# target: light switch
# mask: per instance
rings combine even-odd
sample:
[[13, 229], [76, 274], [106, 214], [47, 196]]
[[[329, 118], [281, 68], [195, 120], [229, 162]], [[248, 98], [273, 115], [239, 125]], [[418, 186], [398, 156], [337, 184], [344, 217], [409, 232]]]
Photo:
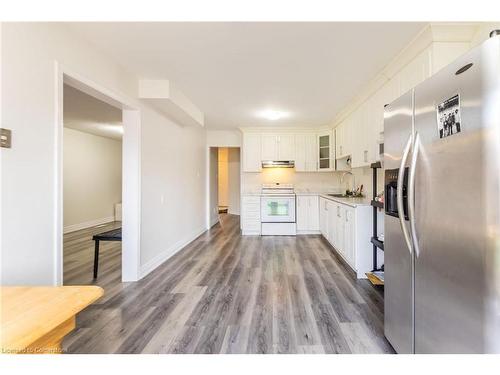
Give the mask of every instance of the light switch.
[[11, 148], [11, 131], [10, 129], [0, 128], [0, 147], [7, 148]]

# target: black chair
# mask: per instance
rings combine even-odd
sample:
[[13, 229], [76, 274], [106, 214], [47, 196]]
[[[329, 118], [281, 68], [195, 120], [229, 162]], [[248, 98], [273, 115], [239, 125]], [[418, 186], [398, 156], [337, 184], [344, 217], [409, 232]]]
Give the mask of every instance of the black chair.
[[93, 276], [96, 280], [98, 273], [99, 251], [99, 245], [100, 241], [122, 241], [122, 227], [115, 229], [98, 234], [94, 235], [92, 239], [95, 241], [94, 263], [94, 267]]

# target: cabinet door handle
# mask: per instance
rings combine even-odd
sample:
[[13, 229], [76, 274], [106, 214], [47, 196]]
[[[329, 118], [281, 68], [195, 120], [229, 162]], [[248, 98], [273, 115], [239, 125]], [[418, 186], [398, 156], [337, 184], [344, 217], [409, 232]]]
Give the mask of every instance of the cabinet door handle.
[[366, 149], [364, 152], [364, 162], [368, 162], [368, 152]]

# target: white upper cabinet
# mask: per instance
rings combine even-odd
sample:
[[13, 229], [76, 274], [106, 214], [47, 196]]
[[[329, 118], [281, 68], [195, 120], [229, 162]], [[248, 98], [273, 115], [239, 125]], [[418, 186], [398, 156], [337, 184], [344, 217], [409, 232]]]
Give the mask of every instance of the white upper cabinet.
[[278, 155], [278, 135], [262, 134], [262, 146], [261, 159], [264, 160], [279, 160]]
[[359, 109], [352, 114], [352, 122], [350, 125], [351, 145], [348, 151], [351, 156], [351, 167], [354, 168], [363, 166], [363, 155], [365, 147], [365, 133], [366, 122], [365, 124], [366, 102]]
[[243, 172], [260, 172], [262, 163], [261, 154], [261, 133], [245, 133], [243, 137]]
[[295, 160], [295, 134], [282, 134], [278, 136], [278, 160]]
[[262, 134], [262, 151], [261, 156], [262, 160], [295, 160], [295, 136], [292, 134], [282, 134], [278, 135], [274, 134]]
[[356, 112], [353, 112], [341, 123], [337, 126], [335, 130], [336, 142], [336, 159], [342, 159], [348, 156], [352, 156], [352, 146], [356, 144], [355, 140], [357, 136], [356, 121]]
[[317, 171], [317, 165], [318, 161], [317, 154], [317, 141], [316, 134], [295, 134], [295, 170], [298, 172], [308, 172]]
[[335, 128], [336, 153], [336, 158], [338, 159], [343, 157], [344, 156], [343, 152], [344, 144], [344, 138], [346, 123], [345, 121], [341, 123]]
[[[383, 132], [384, 112], [384, 105], [390, 103], [428, 78], [440, 68], [448, 64], [468, 48], [467, 43], [451, 43], [435, 42], [417, 55], [406, 65], [354, 111], [335, 127], [336, 139], [336, 156], [337, 160], [351, 156], [351, 168], [366, 167], [380, 159], [379, 150], [379, 141]], [[337, 166], [340, 170], [343, 164], [337, 162]]]
[[331, 171], [335, 170], [335, 149], [334, 132], [330, 130], [323, 132], [318, 133], [318, 170], [323, 171]]
[[432, 57], [432, 49], [429, 47], [422, 52], [418, 55], [396, 75], [399, 77], [400, 87], [400, 93], [401, 95], [405, 93], [426, 79], [431, 76], [431, 69], [432, 65], [431, 61]]

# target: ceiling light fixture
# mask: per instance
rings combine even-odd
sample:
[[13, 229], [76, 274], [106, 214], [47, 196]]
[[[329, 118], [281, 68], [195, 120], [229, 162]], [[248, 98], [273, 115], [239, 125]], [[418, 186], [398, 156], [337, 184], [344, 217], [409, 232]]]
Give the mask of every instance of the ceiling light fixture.
[[288, 117], [288, 113], [282, 111], [272, 110], [264, 110], [259, 113], [259, 117], [265, 118], [265, 119], [273, 121], [278, 120], [283, 118]]

